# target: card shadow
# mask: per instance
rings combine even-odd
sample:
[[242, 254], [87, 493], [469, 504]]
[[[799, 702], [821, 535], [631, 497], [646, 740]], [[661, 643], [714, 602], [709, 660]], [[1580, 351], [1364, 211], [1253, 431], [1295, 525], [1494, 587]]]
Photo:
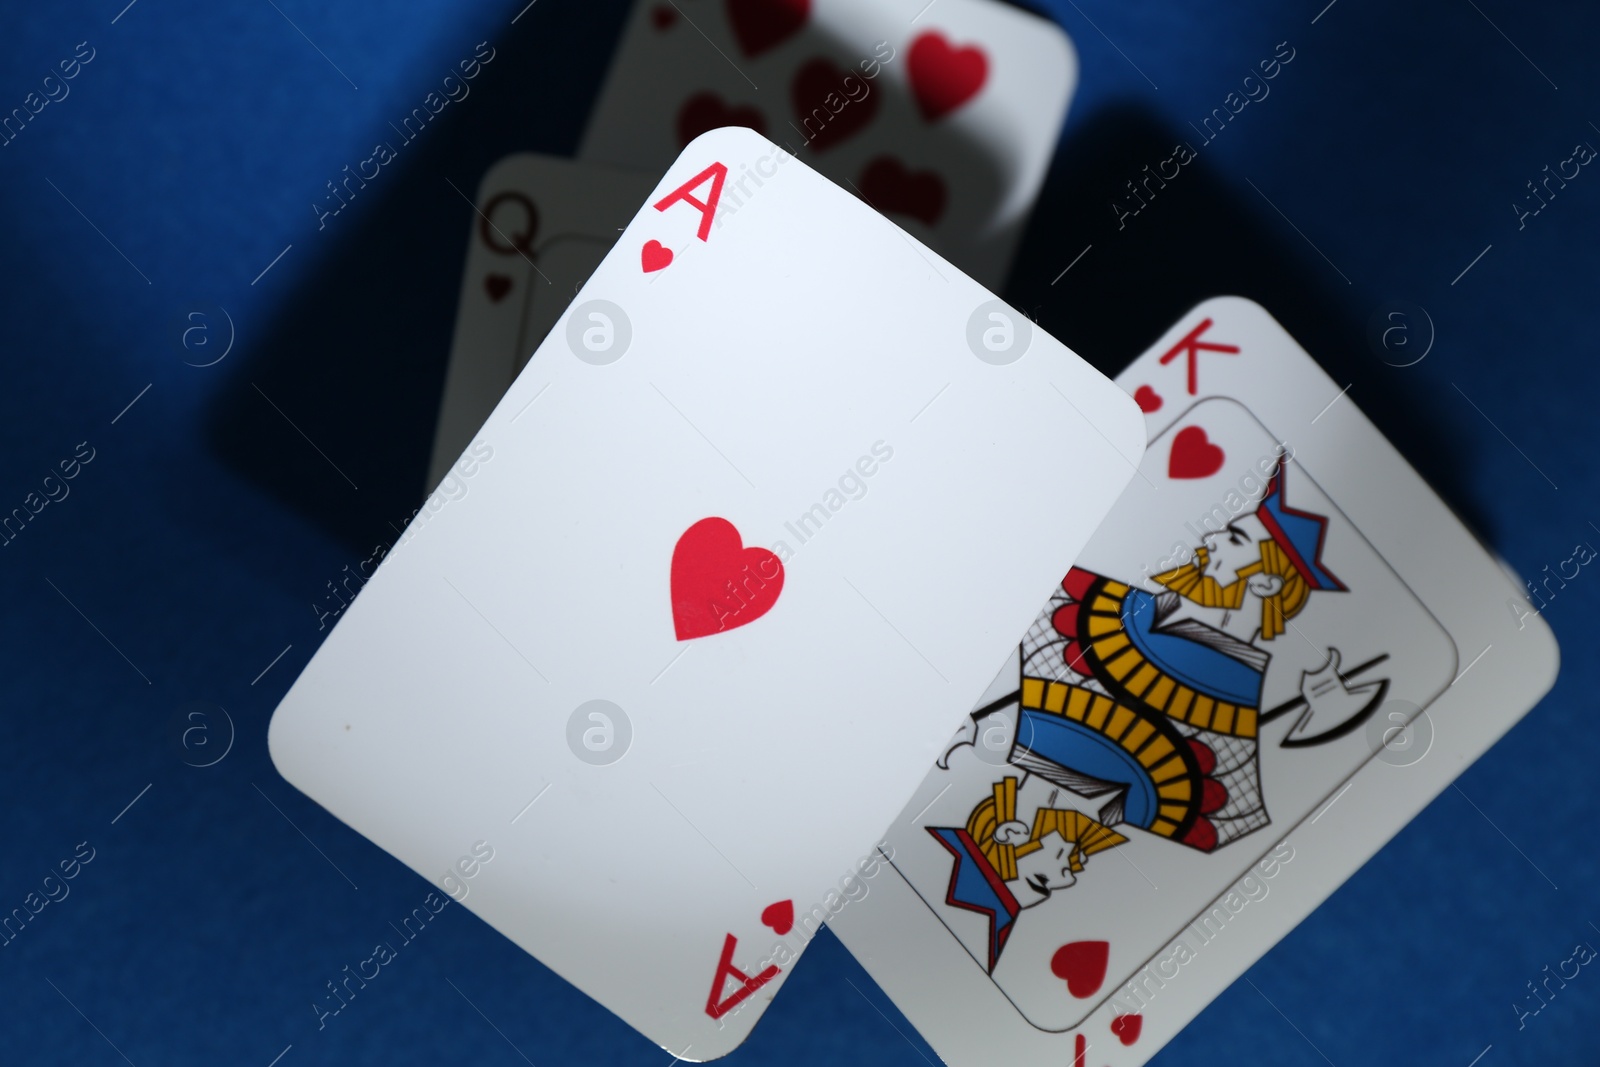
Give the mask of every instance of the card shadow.
[[[472, 84], [472, 95], [446, 110], [342, 212], [305, 239], [322, 259], [281, 308], [266, 338], [236, 354], [206, 420], [208, 443], [228, 466], [354, 552], [393, 543], [430, 488], [425, 481], [474, 207], [468, 199], [491, 164], [517, 150], [573, 156], [627, 17], [629, 0], [599, 0], [591, 4], [537, 6], [493, 44], [498, 58]], [[1106, 374], [1114, 375], [1191, 307], [1212, 295], [1238, 294], [1259, 302], [1299, 340], [1470, 526], [1487, 527], [1467, 479], [1474, 442], [1448, 439], [1428, 408], [1429, 380], [1385, 364], [1367, 345], [1366, 314], [1350, 310], [1359, 297], [1262, 204], [1240, 198], [1211, 166], [1205, 148], [1134, 215], [1119, 218], [1112, 201], [1131, 203], [1127, 186], [1195, 134], [1173, 128], [1141, 104], [1120, 101], [1069, 124], [1018, 248], [1005, 296]], [[1003, 186], [997, 164], [978, 145], [947, 134], [938, 149], [952, 165], [971, 168], [997, 203]], [[803, 161], [815, 151], [786, 126], [767, 135], [791, 142]], [[818, 54], [842, 55], [840, 44], [808, 30]], [[903, 92], [880, 78], [874, 92]]]
[[[1278, 320], [1336, 382], [1350, 386], [1346, 399], [1354, 401], [1467, 525], [1492, 544], [1492, 530], [1469, 475], [1480, 443], [1449, 433], [1431, 409], [1438, 383], [1413, 369], [1388, 365], [1368, 340], [1370, 318], [1383, 297], [1362, 308], [1363, 294], [1320, 258], [1263, 200], [1242, 199], [1209, 162], [1206, 143], [1191, 129], [1170, 126], [1152, 110], [1135, 102], [1118, 102], [1069, 125], [1025, 235], [1006, 290], [1006, 299], [1107, 375], [1116, 375], [1195, 305], [1215, 296], [1236, 295], [1254, 300]], [[1193, 145], [1197, 157], [1169, 181], [1145, 181], [1181, 142]], [[1121, 214], [1139, 204], [1129, 190], [1132, 181], [1145, 205], [1135, 214]]]
[[[431, 488], [425, 481], [449, 352], [475, 192], [484, 173], [498, 160], [518, 150], [573, 157], [629, 15], [630, 0], [602, 0], [582, 5], [537, 5], [493, 44], [497, 56], [471, 84], [471, 95], [442, 111], [369, 185], [349, 186], [344, 172], [327, 176], [351, 194], [350, 204], [302, 240], [323, 258], [281, 308], [264, 340], [240, 348], [227, 367], [228, 379], [206, 415], [206, 440], [224, 464], [351, 550], [367, 556], [378, 544], [391, 545]], [[792, 87], [770, 88], [768, 136], [813, 165], [849, 143], [844, 112], [808, 122]], [[919, 129], [943, 165], [962, 168], [978, 202], [998, 205], [1005, 188], [1000, 166], [988, 151], [946, 126]], [[880, 126], [852, 136], [881, 136], [892, 147], [898, 139], [890, 120], [909, 122], [914, 109], [909, 92], [880, 77], [871, 83]], [[831, 59], [840, 76], [853, 68], [852, 51], [812, 25], [784, 46]], [[857, 195], [894, 215], [893, 182], [881, 179]], [[917, 194], [919, 171], [902, 168], [906, 212], [927, 211]], [[392, 126], [374, 129], [373, 138], [401, 144]], [[307, 190], [325, 206], [336, 202], [328, 189]], [[701, 131], [690, 122], [678, 131], [682, 143]]]
[[[320, 259], [280, 303], [262, 340], [241, 347], [220, 369], [229, 375], [204, 417], [207, 445], [228, 467], [349, 549], [366, 557], [377, 543], [392, 544], [427, 492], [424, 482], [453, 327], [478, 181], [497, 160], [519, 150], [572, 155], [629, 6], [628, 0], [590, 0], [583, 4], [534, 5], [511, 29], [490, 39], [496, 55], [469, 84], [469, 95], [445, 108], [407, 143], [393, 127], [379, 123], [370, 136], [396, 145], [398, 157], [365, 186], [354, 186], [349, 205], [317, 226], [316, 209], [307, 207], [308, 231], [294, 241]], [[336, 204], [326, 186], [306, 189], [308, 204]], [[350, 150], [351, 169], [372, 150]], [[419, 85], [413, 104], [439, 84]], [[218, 518], [213, 533], [225, 539], [225, 522]]]

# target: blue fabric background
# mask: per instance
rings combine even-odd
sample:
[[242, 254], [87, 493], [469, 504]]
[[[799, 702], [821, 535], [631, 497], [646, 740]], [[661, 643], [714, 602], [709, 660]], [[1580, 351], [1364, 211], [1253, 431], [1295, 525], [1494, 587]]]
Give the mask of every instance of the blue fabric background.
[[[9, 111], [83, 40], [96, 56], [0, 155], [0, 512], [18, 505], [85, 440], [95, 459], [1, 554], [0, 912], [17, 907], [82, 840], [96, 851], [70, 888], [0, 951], [0, 1060], [83, 1064], [342, 1063], [664, 1064], [667, 1057], [463, 910], [450, 907], [322, 1031], [308, 1005], [423, 899], [429, 887], [280, 780], [264, 749], [267, 717], [321, 638], [311, 605], [417, 504], [449, 339], [470, 209], [448, 183], [470, 192], [491, 162], [514, 150], [572, 153], [626, 10], [623, 0], [541, 0], [514, 22], [525, 0], [353, 1], [78, 1], [0, 8], [0, 112]], [[1582, 139], [1600, 143], [1593, 5], [1474, 0], [1133, 3], [1055, 0], [1037, 5], [1076, 39], [1083, 78], [1007, 298], [1111, 374], [1200, 298], [1235, 292], [1261, 301], [1314, 353], [1473, 527], [1525, 574], [1553, 568], [1597, 532], [1593, 402], [1600, 177], [1586, 171], [1520, 231], [1510, 204]], [[1234, 1063], [1593, 1064], [1600, 975], [1587, 969], [1520, 1030], [1511, 1003], [1582, 940], [1600, 943], [1600, 869], [1589, 830], [1598, 746], [1588, 724], [1600, 579], [1586, 568], [1547, 608], [1566, 661], [1553, 694], [1154, 1061]], [[933, 1055], [837, 941], [821, 938], [734, 1063], [920, 1065]], [[498, 50], [491, 66], [349, 208], [319, 231], [311, 204], [484, 39]], [[1282, 40], [1297, 58], [1157, 200], [1119, 231], [1109, 203], [1142, 168], [1161, 159]], [[1395, 370], [1366, 345], [1368, 316], [1393, 298], [1427, 307], [1439, 341], [1421, 365]], [[238, 333], [229, 358], [207, 369], [178, 343], [186, 313], [226, 306]], [[198, 770], [191, 736], [193, 702], [228, 711], [238, 736], [222, 762]]]

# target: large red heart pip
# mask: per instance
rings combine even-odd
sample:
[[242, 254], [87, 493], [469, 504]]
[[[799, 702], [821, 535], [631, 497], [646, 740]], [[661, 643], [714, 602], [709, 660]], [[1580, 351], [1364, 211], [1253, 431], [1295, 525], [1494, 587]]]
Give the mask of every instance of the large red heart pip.
[[725, 519], [711, 516], [693, 524], [679, 537], [672, 556], [670, 581], [671, 599], [677, 640], [685, 641], [744, 626], [762, 617], [774, 606], [784, 585], [784, 566], [774, 553], [760, 547], [744, 547], [738, 529]]
[[728, 105], [717, 93], [703, 92], [688, 99], [680, 109], [677, 119], [677, 132], [681, 146], [686, 146], [698, 136], [713, 129], [729, 126], [742, 126], [761, 134], [765, 133], [766, 123], [762, 113], [753, 106]]
[[947, 195], [944, 180], [934, 171], [912, 171], [892, 156], [880, 156], [868, 164], [861, 176], [860, 189], [863, 198], [872, 206], [883, 212], [907, 215], [932, 226], [937, 223], [945, 207]]
[[811, 0], [727, 0], [727, 13], [735, 35], [745, 55], [753, 57], [770, 50], [799, 31], [809, 18]]
[[[880, 93], [872, 93], [856, 98], [848, 94], [844, 83], [851, 75], [828, 59], [819, 57], [806, 62], [797, 70], [791, 83], [791, 100], [799, 128], [814, 149], [821, 152], [848, 138], [869, 124], [878, 110]], [[837, 103], [838, 111], [833, 110], [827, 105], [830, 99]]]
[[1191, 479], [1208, 477], [1218, 472], [1226, 461], [1223, 449], [1210, 442], [1205, 430], [1198, 426], [1190, 426], [1179, 431], [1172, 444], [1169, 456], [1168, 475], [1175, 479]]
[[917, 38], [911, 46], [908, 61], [909, 80], [920, 111], [926, 121], [935, 121], [961, 107], [979, 92], [987, 80], [989, 62], [984, 52], [976, 46], [956, 48], [938, 31], [928, 31]]
[[1052, 973], [1066, 982], [1069, 993], [1079, 999], [1087, 998], [1097, 992], [1104, 980], [1108, 963], [1109, 943], [1104, 941], [1077, 941], [1062, 945], [1052, 956], [1050, 966]]

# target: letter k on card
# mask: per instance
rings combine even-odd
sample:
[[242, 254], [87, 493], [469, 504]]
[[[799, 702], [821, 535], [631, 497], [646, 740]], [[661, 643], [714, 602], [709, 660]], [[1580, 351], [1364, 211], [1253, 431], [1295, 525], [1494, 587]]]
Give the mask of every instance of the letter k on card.
[[1239, 353], [1241, 349], [1237, 345], [1206, 342], [1199, 339], [1213, 324], [1212, 318], [1206, 318], [1168, 351], [1160, 357], [1160, 364], [1165, 366], [1181, 354], [1187, 354], [1187, 387], [1190, 395], [1197, 395], [1198, 375], [1198, 356], [1201, 351], [1206, 351], [1234, 355]]
[[[728, 171], [727, 166], [719, 161], [714, 163], [653, 205], [657, 211], [664, 212], [680, 202], [695, 208], [702, 215], [696, 234], [702, 242], [708, 240]], [[648, 274], [664, 269], [672, 263], [674, 256], [673, 251], [654, 238], [645, 243], [641, 252], [641, 263], [643, 271]], [[709, 193], [703, 200], [695, 194], [709, 182]]]

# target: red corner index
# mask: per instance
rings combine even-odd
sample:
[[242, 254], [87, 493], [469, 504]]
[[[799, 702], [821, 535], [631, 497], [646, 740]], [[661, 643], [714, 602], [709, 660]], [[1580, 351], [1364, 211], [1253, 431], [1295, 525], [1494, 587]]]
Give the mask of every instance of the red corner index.
[[1204, 342], [1198, 339], [1213, 325], [1213, 321], [1209, 316], [1160, 358], [1160, 364], [1167, 365], [1181, 353], [1187, 354], [1187, 384], [1190, 395], [1197, 395], [1197, 371], [1198, 355], [1200, 351], [1207, 351], [1228, 354], [1239, 354], [1240, 348], [1235, 345]]
[[[713, 1019], [719, 1019], [737, 1006], [779, 973], [780, 967], [771, 964], [752, 978], [735, 967], [731, 961], [737, 945], [737, 938], [730, 933], [726, 937], [706, 1006], [706, 1013]], [[739, 984], [739, 988], [725, 999], [719, 999], [730, 976]]]

